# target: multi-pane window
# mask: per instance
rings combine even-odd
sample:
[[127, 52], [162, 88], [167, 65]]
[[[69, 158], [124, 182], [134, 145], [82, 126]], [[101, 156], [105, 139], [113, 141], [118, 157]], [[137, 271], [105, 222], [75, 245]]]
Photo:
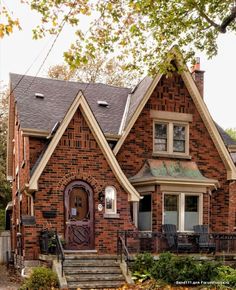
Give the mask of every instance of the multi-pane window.
[[193, 225], [197, 225], [202, 223], [202, 194], [197, 195], [191, 194], [180, 193], [178, 194], [164, 194], [164, 218], [163, 220], [164, 224], [176, 224], [178, 231], [193, 231]]
[[155, 122], [154, 125], [154, 152], [162, 153], [175, 154], [188, 154], [188, 124], [180, 124], [172, 122]]

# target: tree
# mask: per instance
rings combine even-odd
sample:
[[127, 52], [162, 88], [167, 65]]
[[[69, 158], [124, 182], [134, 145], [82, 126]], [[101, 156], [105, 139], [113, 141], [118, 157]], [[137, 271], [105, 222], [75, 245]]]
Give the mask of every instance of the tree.
[[17, 19], [13, 19], [8, 11], [6, 6], [2, 6], [0, 3], [0, 38], [2, 38], [6, 35], [8, 35], [12, 33], [14, 28], [17, 27], [15, 28], [21, 29], [20, 27], [19, 20]]
[[0, 208], [4, 209], [7, 203], [10, 199], [11, 194], [11, 190], [9, 182], [7, 181], [6, 174], [6, 166], [7, 144], [7, 120], [8, 102], [6, 90], [3, 90], [5, 91], [0, 93]]
[[[186, 61], [193, 57], [195, 50], [205, 51], [210, 58], [217, 54], [217, 39], [220, 34], [228, 32], [236, 33], [236, 10], [235, 1], [231, 0], [168, 0], [125, 0], [121, 1], [117, 0], [108, 1], [100, 0], [77, 0], [73, 1], [67, 0], [35, 0], [31, 1], [27, 0], [28, 4], [42, 15], [42, 25], [38, 26], [34, 31], [34, 38], [43, 37], [47, 32], [52, 33], [58, 33], [62, 28], [65, 22], [77, 28], [76, 34], [78, 38], [65, 55], [66, 60], [73, 68], [83, 63], [87, 63], [89, 57], [95, 57], [95, 53], [99, 50], [109, 54], [113, 53], [120, 58], [125, 58], [129, 68], [144, 68], [147, 64], [150, 72], [156, 72], [157, 68], [157, 63], [167, 54], [171, 47], [175, 44], [180, 48], [184, 55]], [[81, 24], [84, 20], [84, 17], [90, 17], [90, 24], [87, 30], [81, 28]]]
[[123, 65], [115, 59], [108, 60], [107, 62], [105, 57], [100, 54], [96, 54], [95, 58], [89, 58], [87, 63], [81, 63], [78, 67], [73, 69], [67, 64], [61, 64], [50, 67], [48, 71], [48, 76], [52, 78], [63, 80], [73, 80], [88, 83], [93, 83], [97, 82], [105, 83], [109, 85], [128, 87], [131, 87], [137, 84], [137, 80], [139, 76], [137, 72], [133, 71], [125, 70]]
[[229, 128], [225, 130], [228, 135], [230, 135], [230, 137], [236, 141], [236, 128]]

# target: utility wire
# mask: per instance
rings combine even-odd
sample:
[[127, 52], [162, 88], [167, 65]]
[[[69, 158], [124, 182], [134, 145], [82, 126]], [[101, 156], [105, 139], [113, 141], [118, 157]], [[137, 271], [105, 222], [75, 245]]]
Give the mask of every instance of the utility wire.
[[[53, 42], [48, 51], [48, 52], [43, 60], [32, 81], [29, 85], [24, 91], [23, 93], [26, 93], [32, 85], [35, 79], [41, 70], [46, 61], [54, 46], [64, 27], [66, 23], [66, 19], [69, 17], [73, 10], [75, 5], [72, 5], [71, 9], [70, 10], [65, 17], [64, 17], [59, 26], [59, 30]], [[26, 71], [21, 77], [17, 83], [11, 91], [10, 90], [9, 96], [12, 94], [19, 85], [23, 79], [26, 75], [27, 73], [33, 65], [35, 61], [29, 66], [29, 67]], [[40, 56], [41, 52], [40, 53], [36, 58], [36, 59]], [[76, 4], [76, 1], [73, 3]]]

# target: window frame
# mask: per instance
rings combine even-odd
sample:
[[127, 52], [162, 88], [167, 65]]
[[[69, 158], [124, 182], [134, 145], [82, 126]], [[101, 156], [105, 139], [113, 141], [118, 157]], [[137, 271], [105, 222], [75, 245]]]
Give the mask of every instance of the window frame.
[[[109, 186], [106, 186], [104, 191], [105, 193], [105, 214], [108, 214], [113, 215], [117, 214], [117, 191], [115, 187], [111, 185], [107, 185]], [[107, 200], [106, 196], [107, 192], [106, 193], [107, 188], [113, 188], [114, 192], [114, 208], [110, 209], [107, 208], [107, 203], [106, 199]]]
[[164, 210], [165, 206], [164, 205], [165, 195], [177, 195], [178, 197], [178, 222], [177, 220], [178, 227], [177, 225], [178, 230], [176, 231], [181, 232], [193, 232], [193, 230], [186, 230], [184, 229], [185, 225], [185, 196], [197, 196], [198, 198], [198, 211], [199, 215], [198, 224], [201, 225], [203, 224], [203, 193], [192, 192], [163, 192], [162, 199], [162, 224], [164, 224], [164, 215], [165, 211]]
[[[163, 155], [184, 156], [183, 157], [189, 156], [189, 124], [188, 122], [178, 121], [179, 120], [174, 121], [170, 121], [155, 119], [153, 122], [153, 152], [154, 154]], [[155, 134], [156, 136], [155, 125], [157, 124], [166, 124], [167, 126], [167, 150], [165, 151], [161, 151], [155, 150]], [[184, 126], [185, 128], [185, 151], [183, 152], [175, 152], [174, 149], [174, 126]]]
[[140, 204], [138, 206], [138, 223], [137, 227], [139, 231], [144, 232], [152, 232], [153, 228], [153, 196], [151, 192], [143, 192], [141, 196], [143, 197], [149, 195], [150, 195], [151, 199], [151, 204], [150, 219], [150, 229], [146, 230], [141, 230], [139, 227], [139, 218], [140, 208], [139, 210]]

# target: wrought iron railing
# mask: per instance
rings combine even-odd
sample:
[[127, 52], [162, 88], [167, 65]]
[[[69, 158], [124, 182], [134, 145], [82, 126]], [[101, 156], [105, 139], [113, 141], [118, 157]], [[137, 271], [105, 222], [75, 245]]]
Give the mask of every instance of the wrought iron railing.
[[126, 274], [128, 275], [129, 268], [130, 256], [129, 252], [126, 245], [126, 239], [124, 238], [118, 233], [117, 246], [117, 255], [120, 259], [121, 262], [123, 262], [123, 254], [124, 256], [124, 260], [126, 263]]
[[41, 231], [40, 236], [40, 249], [42, 254], [50, 254], [57, 255], [57, 258], [58, 262], [61, 261], [61, 273], [63, 277], [64, 273], [64, 269], [63, 268], [65, 257], [64, 251], [61, 240], [56, 230], [51, 230], [45, 229]]
[[[178, 253], [178, 248], [170, 248], [168, 244], [167, 234], [160, 232], [147, 232], [127, 230], [128, 231], [118, 231], [118, 240], [121, 244], [121, 237], [123, 241], [129, 255], [135, 254], [143, 252], [157, 253], [161, 253], [167, 251], [172, 251]], [[211, 241], [215, 243], [215, 253], [236, 254], [236, 232], [230, 233], [209, 233], [209, 237]], [[182, 232], [177, 232], [176, 237], [185, 239], [192, 244], [192, 249], [187, 252], [194, 253], [199, 253], [200, 251], [198, 246], [199, 234], [191, 232], [192, 233]]]
[[64, 251], [60, 238], [57, 233], [55, 233], [56, 249], [57, 258], [58, 262], [61, 261], [61, 274], [63, 277], [64, 273], [64, 267], [63, 269], [64, 265], [65, 257]]

